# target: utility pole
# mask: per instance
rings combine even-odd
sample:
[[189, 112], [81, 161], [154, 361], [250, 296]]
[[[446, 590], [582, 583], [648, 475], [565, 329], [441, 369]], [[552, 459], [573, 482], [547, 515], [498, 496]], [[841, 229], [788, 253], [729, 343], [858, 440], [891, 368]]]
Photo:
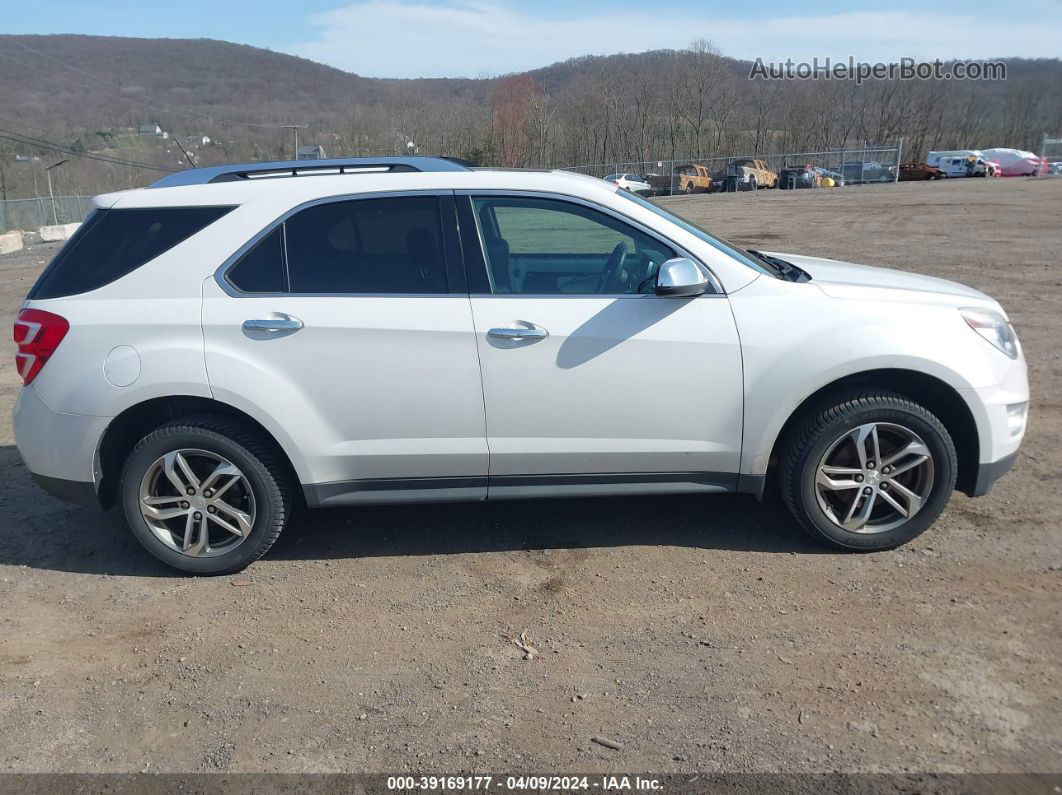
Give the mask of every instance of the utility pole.
[[298, 129], [308, 129], [309, 125], [305, 124], [289, 124], [287, 125], [280, 125], [282, 128], [291, 129], [293, 133], [294, 149], [293, 160], [298, 160]]
[[177, 135], [173, 135], [173, 140], [184, 155], [188, 162], [191, 168], [195, 169], [197, 166], [193, 158], [187, 151], [183, 145], [181, 144]]
[[53, 212], [53, 223], [58, 224], [57, 213], [54, 198], [51, 174], [52, 170], [63, 165], [68, 162], [68, 159], [63, 159], [45, 169], [47, 177], [49, 196]]

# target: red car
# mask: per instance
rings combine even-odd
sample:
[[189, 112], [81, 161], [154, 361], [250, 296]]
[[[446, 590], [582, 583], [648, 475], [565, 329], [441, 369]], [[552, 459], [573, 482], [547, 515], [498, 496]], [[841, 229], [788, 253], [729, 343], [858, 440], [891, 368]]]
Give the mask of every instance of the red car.
[[920, 162], [908, 162], [900, 165], [898, 179], [900, 181], [930, 180], [946, 178], [946, 175], [944, 171], [936, 167]]

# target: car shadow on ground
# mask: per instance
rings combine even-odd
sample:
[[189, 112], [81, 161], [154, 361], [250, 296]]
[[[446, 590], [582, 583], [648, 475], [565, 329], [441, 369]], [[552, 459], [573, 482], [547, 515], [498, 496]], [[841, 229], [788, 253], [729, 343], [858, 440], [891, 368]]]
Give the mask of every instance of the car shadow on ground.
[[[830, 553], [805, 535], [776, 499], [760, 503], [745, 495], [669, 495], [646, 497], [591, 498], [381, 506], [299, 511], [266, 558], [274, 560], [320, 560], [572, 548], [596, 548], [648, 545], [777, 553]], [[0, 456], [0, 544], [0, 564], [95, 575], [169, 576], [174, 574], [145, 551], [124, 526], [118, 510], [102, 512], [63, 503], [44, 493], [30, 478], [13, 447], [1, 447]]]

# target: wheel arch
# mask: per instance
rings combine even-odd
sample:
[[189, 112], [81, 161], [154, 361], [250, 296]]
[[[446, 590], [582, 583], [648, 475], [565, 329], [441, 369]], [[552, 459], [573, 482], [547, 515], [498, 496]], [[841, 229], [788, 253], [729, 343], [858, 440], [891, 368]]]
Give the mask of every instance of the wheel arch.
[[958, 462], [956, 490], [972, 495], [976, 483], [980, 449], [980, 443], [976, 421], [966, 401], [954, 387], [938, 377], [923, 372], [898, 368], [881, 368], [847, 375], [824, 385], [808, 396], [793, 410], [775, 437], [768, 461], [767, 477], [771, 477], [790, 430], [810, 413], [818, 409], [833, 396], [854, 388], [877, 388], [897, 393], [923, 406], [939, 418], [951, 436], [955, 445]]
[[105, 508], [112, 507], [116, 501], [118, 477], [125, 459], [139, 440], [152, 431], [168, 422], [183, 417], [208, 414], [228, 417], [239, 420], [256, 429], [274, 447], [289, 470], [293, 483], [301, 482], [291, 455], [285, 447], [264, 424], [246, 412], [231, 405], [211, 398], [187, 395], [179, 395], [147, 399], [126, 408], [109, 423], [101, 439], [97, 452], [98, 487], [97, 492], [100, 504]]

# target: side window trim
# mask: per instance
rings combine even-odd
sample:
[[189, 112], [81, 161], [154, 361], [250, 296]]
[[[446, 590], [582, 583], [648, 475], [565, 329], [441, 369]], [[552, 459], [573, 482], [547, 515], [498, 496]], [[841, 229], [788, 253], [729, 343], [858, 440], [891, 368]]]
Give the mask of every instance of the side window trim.
[[612, 217], [672, 248], [678, 255], [690, 259], [702, 267], [708, 275], [713, 291], [701, 297], [719, 297], [726, 296], [721, 283], [709, 267], [685, 248], [661, 233], [624, 214], [594, 202], [566, 194], [541, 191], [474, 189], [462, 189], [453, 191], [457, 204], [461, 239], [468, 278], [469, 294], [476, 297], [553, 298], [623, 298], [630, 299], [667, 298], [650, 293], [582, 294], [527, 293], [513, 294], [492, 292], [489, 280], [487, 265], [472, 204], [474, 198], [484, 197], [533, 198], [547, 199], [581, 205]]
[[[463, 242], [458, 239], [450, 222], [457, 225], [454, 209], [454, 190], [429, 189], [336, 195], [314, 199], [290, 208], [281, 215], [271, 221], [242, 245], [214, 271], [214, 280], [227, 295], [234, 298], [317, 297], [427, 297], [436, 298], [468, 294], [464, 281], [465, 276], [461, 254]], [[439, 202], [443, 241], [443, 250], [448, 292], [436, 293], [292, 293], [287, 250], [286, 221], [303, 210], [325, 204], [350, 201], [423, 196], [435, 196]], [[228, 274], [245, 255], [279, 226], [281, 230], [285, 289], [281, 292], [244, 292], [229, 280]], [[455, 284], [454, 275], [461, 277]]]

